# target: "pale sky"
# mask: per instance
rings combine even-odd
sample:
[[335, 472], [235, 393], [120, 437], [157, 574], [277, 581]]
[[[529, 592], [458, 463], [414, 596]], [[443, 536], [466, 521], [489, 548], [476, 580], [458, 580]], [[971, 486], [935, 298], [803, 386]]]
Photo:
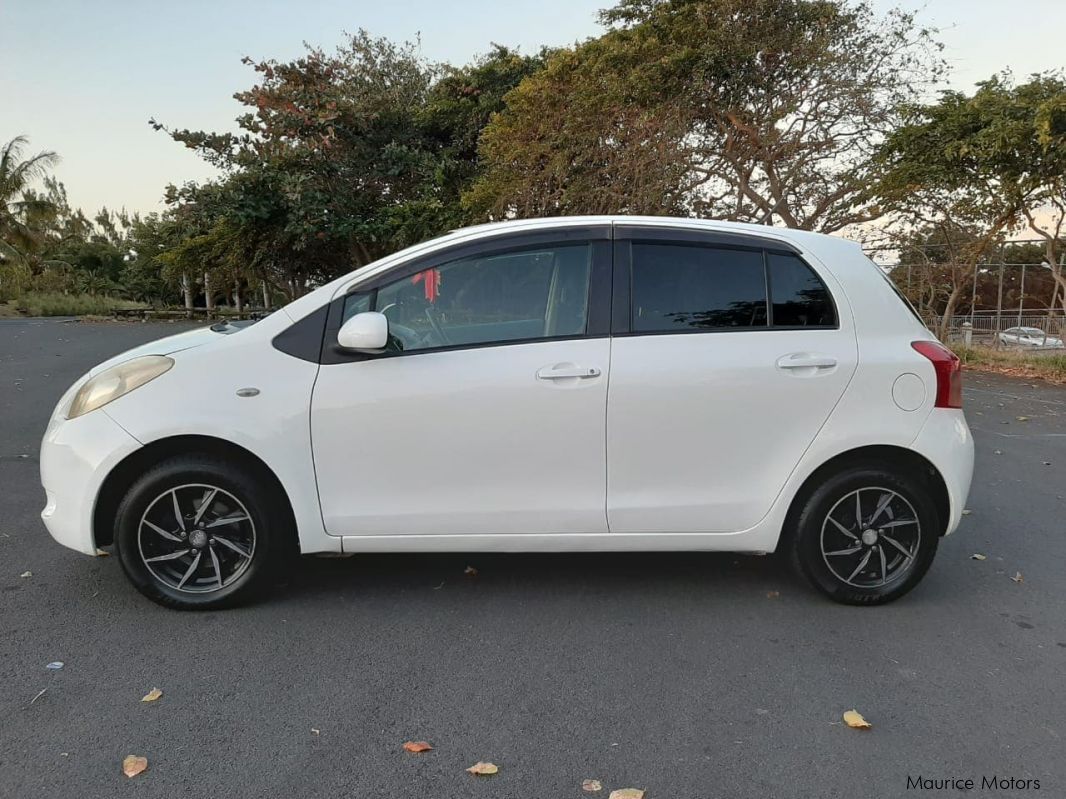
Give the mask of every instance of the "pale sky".
[[[301, 54], [303, 41], [330, 49], [341, 40], [342, 32], [365, 28], [373, 35], [399, 40], [420, 37], [426, 58], [463, 64], [495, 42], [534, 52], [541, 44], [564, 45], [597, 34], [596, 12], [611, 0], [412, 0], [405, 2], [322, 0], [185, 0], [181, 2], [133, 0], [0, 0], [0, 142], [25, 133], [33, 150], [55, 149], [63, 159], [55, 174], [66, 184], [72, 204], [92, 213], [102, 206], [143, 212], [162, 209], [161, 196], [165, 184], [208, 178], [213, 171], [195, 155], [148, 126], [150, 116], [172, 127], [228, 131], [241, 108], [231, 95], [252, 85], [255, 74], [240, 63], [241, 57], [289, 59]], [[1062, 35], [1066, 28], [1066, 0], [928, 0], [925, 4], [872, 0], [876, 8], [918, 8], [925, 24], [942, 28], [947, 58], [953, 67], [952, 87], [969, 90], [973, 83], [1009, 66], [1020, 79], [1031, 72], [1066, 67]]]

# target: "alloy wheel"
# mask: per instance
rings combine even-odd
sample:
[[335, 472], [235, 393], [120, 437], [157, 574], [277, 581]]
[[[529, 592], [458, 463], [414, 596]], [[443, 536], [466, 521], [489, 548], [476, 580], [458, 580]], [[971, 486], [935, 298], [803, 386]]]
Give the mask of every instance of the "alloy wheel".
[[831, 508], [822, 525], [820, 540], [822, 557], [830, 572], [840, 581], [858, 588], [879, 588], [899, 580], [915, 563], [921, 538], [921, 528], [915, 508], [903, 495], [890, 489], [872, 486], [849, 492]]
[[142, 562], [155, 579], [172, 590], [200, 594], [218, 591], [240, 579], [247, 570], [255, 554], [256, 536], [255, 525], [245, 506], [232, 494], [217, 486], [197, 483], [178, 486], [159, 494], [147, 507], [138, 526], [138, 546]]

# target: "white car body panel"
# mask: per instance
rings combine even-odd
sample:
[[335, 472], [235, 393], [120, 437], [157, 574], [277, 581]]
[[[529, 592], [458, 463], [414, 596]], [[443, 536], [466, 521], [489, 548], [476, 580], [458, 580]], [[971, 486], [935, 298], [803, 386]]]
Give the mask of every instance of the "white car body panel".
[[[315, 388], [312, 415], [312, 439], [326, 530], [341, 535], [413, 535], [607, 532], [604, 508], [606, 470], [604, 416], [611, 339], [601, 338], [466, 349], [323, 366]], [[539, 380], [538, 369], [563, 364], [597, 369], [600, 374], [588, 379]]]
[[[961, 411], [933, 408], [937, 381], [931, 362], [909, 348], [909, 341], [934, 338], [887, 288], [858, 246], [842, 239], [783, 229], [695, 220], [622, 217], [583, 217], [524, 221], [471, 228], [411, 248], [331, 282], [242, 331], [227, 336], [203, 329], [141, 346], [93, 369], [91, 373], [140, 354], [170, 354], [172, 370], [99, 410], [69, 421], [63, 417], [80, 379], [60, 401], [41, 447], [42, 478], [49, 495], [44, 521], [59, 542], [91, 554], [93, 506], [108, 471], [141, 446], [182, 435], [210, 436], [241, 446], [260, 458], [278, 477], [294, 510], [303, 552], [438, 551], [722, 550], [773, 551], [793, 497], [814, 471], [838, 454], [874, 444], [908, 448], [926, 457], [943, 476], [951, 500], [947, 532], [957, 527], [972, 473], [973, 445]], [[680, 229], [747, 233], [795, 247], [833, 291], [840, 319], [840, 330], [768, 331], [592, 338], [479, 348], [324, 366], [283, 353], [270, 344], [277, 334], [357, 286], [424, 254], [513, 232], [620, 222]], [[780, 374], [775, 359], [792, 352], [825, 353], [838, 361], [833, 373], [807, 377]], [[596, 366], [602, 375], [575, 385], [543, 384], [534, 377], [538, 368], [560, 362]], [[901, 407], [893, 390], [902, 375], [913, 375], [908, 401]], [[771, 464], [758, 462], [759, 450], [778, 453]], [[259, 388], [256, 397], [237, 397], [238, 388]]]

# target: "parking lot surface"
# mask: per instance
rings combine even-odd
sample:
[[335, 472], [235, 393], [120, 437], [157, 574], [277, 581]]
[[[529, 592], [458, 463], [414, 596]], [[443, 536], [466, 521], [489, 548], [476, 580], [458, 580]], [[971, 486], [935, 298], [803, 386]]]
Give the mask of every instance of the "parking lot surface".
[[[902, 601], [879, 609], [835, 606], [798, 582], [776, 558], [711, 554], [385, 555], [300, 560], [271, 596], [251, 607], [200, 615], [167, 611], [145, 600], [126, 582], [115, 557], [87, 558], [53, 543], [39, 519], [38, 447], [48, 416], [64, 388], [95, 363], [134, 345], [182, 329], [174, 324], [98, 324], [43, 320], [0, 320], [0, 797], [150, 797], [603, 797], [620, 787], [643, 788], [648, 799], [716, 797], [1066, 796], [1066, 389], [968, 372], [965, 407], [977, 442], [976, 478], [962, 529], [945, 540], [925, 581]], [[907, 789], [907, 778], [976, 780], [973, 791]], [[981, 790], [985, 778], [1039, 780], [1040, 790]], [[147, 756], [148, 770], [130, 781], [120, 769], [126, 754]], [[841, 713], [856, 708], [874, 725], [864, 733], [842, 725]], [[464, 770], [479, 760], [499, 765], [496, 776], [475, 778]], [[434, 750], [417, 756], [400, 749], [405, 740], [428, 740]], [[583, 779], [600, 780], [603, 792], [583, 794]], [[154, 686], [164, 695], [153, 704], [139, 701]]]

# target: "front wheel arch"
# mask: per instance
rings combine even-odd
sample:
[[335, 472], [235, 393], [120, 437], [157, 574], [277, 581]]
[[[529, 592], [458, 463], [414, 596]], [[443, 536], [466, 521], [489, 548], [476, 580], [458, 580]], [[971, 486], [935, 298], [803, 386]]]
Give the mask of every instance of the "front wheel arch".
[[201, 454], [217, 456], [255, 472], [257, 477], [276, 491], [287, 514], [288, 529], [292, 530], [294, 548], [298, 546], [297, 526], [291, 503], [282, 483], [268, 465], [253, 453], [237, 444], [211, 436], [183, 435], [156, 440], [133, 452], [115, 466], [105, 479], [98, 493], [93, 514], [93, 537], [97, 547], [113, 544], [115, 515], [124, 495], [137, 478], [157, 463], [176, 455]]

